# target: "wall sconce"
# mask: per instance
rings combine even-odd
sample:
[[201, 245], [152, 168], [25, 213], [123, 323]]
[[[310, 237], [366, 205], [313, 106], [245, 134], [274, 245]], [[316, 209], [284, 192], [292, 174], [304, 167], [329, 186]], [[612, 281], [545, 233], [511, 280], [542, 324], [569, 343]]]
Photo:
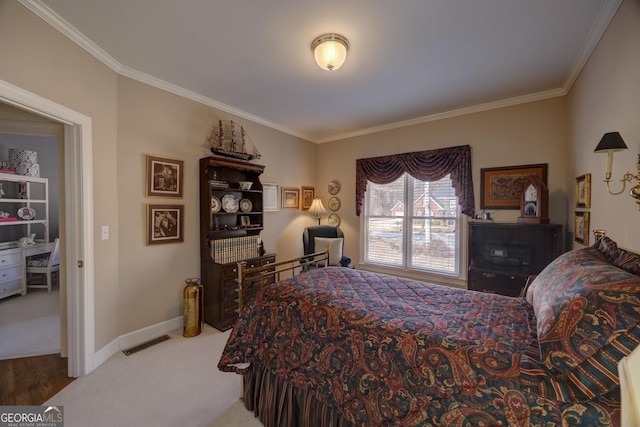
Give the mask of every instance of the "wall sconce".
[[632, 183], [635, 178], [637, 183], [630, 191], [631, 196], [636, 199], [636, 203], [638, 206], [638, 210], [640, 210], [640, 154], [638, 158], [637, 174], [635, 175], [627, 171], [620, 180], [623, 184], [622, 189], [618, 192], [612, 192], [610, 188], [610, 182], [612, 174], [611, 169], [612, 169], [613, 153], [617, 151], [627, 150], [627, 147], [619, 132], [610, 132], [604, 134], [602, 138], [594, 151], [597, 153], [607, 153], [607, 165], [604, 182], [606, 183], [608, 192], [613, 195], [618, 195], [625, 191], [626, 185], [627, 182]]
[[308, 211], [312, 213], [316, 217], [318, 221], [318, 225], [320, 225], [320, 215], [328, 212], [323, 205], [322, 201], [319, 197], [315, 197]]
[[312, 43], [311, 46], [316, 62], [320, 68], [329, 71], [333, 71], [338, 69], [343, 65], [346, 60], [347, 52], [349, 48], [349, 43], [346, 38], [338, 34], [328, 33], [317, 37]]

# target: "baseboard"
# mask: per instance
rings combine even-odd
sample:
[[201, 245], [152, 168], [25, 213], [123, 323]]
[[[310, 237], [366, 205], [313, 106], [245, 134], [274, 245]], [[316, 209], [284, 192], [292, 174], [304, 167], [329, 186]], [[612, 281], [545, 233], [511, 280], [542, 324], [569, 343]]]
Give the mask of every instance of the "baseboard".
[[169, 320], [162, 322], [119, 336], [94, 354], [94, 369], [95, 369], [119, 351], [164, 334], [182, 328], [183, 317], [179, 316]]

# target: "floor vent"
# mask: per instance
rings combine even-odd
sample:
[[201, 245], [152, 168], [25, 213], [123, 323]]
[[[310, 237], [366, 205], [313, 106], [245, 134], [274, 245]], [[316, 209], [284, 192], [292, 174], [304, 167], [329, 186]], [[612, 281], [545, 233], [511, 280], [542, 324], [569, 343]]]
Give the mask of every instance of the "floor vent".
[[138, 352], [165, 341], [171, 338], [169, 335], [164, 335], [142, 343], [130, 348], [123, 350], [123, 353], [127, 356]]

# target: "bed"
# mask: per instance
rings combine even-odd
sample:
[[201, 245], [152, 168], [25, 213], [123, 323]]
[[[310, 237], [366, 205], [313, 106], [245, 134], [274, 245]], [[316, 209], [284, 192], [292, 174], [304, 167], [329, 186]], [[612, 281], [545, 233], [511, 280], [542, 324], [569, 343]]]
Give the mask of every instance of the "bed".
[[243, 374], [243, 402], [267, 426], [403, 426], [620, 425], [620, 396], [616, 364], [640, 343], [640, 257], [621, 249], [606, 236], [591, 247], [562, 254], [531, 282], [524, 298], [514, 298], [429, 284], [404, 278], [339, 267], [317, 268], [265, 287], [246, 302], [218, 364], [219, 370]]

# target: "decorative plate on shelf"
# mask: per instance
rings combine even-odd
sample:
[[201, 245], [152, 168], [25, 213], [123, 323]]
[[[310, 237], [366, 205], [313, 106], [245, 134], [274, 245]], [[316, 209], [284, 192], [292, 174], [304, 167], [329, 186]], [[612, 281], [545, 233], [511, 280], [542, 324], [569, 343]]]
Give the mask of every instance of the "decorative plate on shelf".
[[331, 211], [336, 211], [340, 209], [341, 203], [338, 197], [331, 197], [328, 202], [328, 206]]
[[232, 194], [226, 194], [226, 195], [222, 197], [222, 207], [226, 212], [231, 213], [235, 213], [238, 211], [239, 205], [238, 199]]
[[23, 207], [17, 210], [17, 216], [23, 220], [31, 220], [35, 219], [36, 215], [36, 210], [30, 207]]
[[339, 226], [341, 222], [340, 218], [337, 214], [333, 214], [333, 213], [329, 215], [328, 220], [328, 224], [335, 227]]
[[216, 213], [220, 211], [222, 206], [222, 204], [219, 198], [215, 196], [212, 196], [211, 201], [211, 211], [212, 213]]
[[340, 191], [341, 187], [341, 185], [339, 181], [337, 180], [332, 180], [328, 185], [328, 190], [331, 195], [335, 195], [336, 194]]
[[245, 198], [243, 198], [240, 202], [239, 207], [240, 205], [240, 210], [243, 212], [251, 212], [252, 208], [252, 203], [249, 199]]

